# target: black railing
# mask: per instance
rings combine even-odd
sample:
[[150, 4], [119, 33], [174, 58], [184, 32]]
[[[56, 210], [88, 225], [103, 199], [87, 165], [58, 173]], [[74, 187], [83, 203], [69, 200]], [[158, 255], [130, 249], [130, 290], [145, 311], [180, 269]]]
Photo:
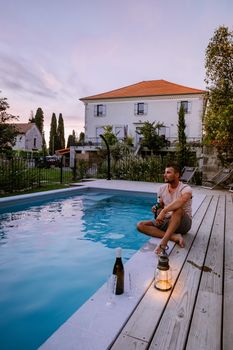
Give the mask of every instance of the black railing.
[[4, 157], [0, 157], [0, 189], [1, 193], [12, 193], [18, 191], [23, 191], [30, 190], [36, 188], [41, 188], [46, 185], [59, 184], [65, 184], [71, 182], [73, 177], [72, 170], [68, 167], [63, 166], [63, 159], [57, 160], [56, 163], [48, 162], [44, 159], [34, 158], [27, 159], [21, 158], [9, 158], [2, 156]]

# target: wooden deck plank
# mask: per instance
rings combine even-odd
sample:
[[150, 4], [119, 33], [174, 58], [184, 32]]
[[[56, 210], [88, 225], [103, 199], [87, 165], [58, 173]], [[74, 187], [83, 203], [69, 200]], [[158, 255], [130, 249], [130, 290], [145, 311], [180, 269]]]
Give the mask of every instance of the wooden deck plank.
[[[117, 346], [118, 349], [123, 350], [146, 350], [148, 347], [148, 342], [145, 342], [140, 339], [138, 339], [125, 335], [121, 333], [117, 339], [117, 342], [115, 346]], [[115, 347], [114, 348], [115, 350]]]
[[191, 350], [219, 350], [221, 347], [221, 334], [222, 312], [222, 292], [223, 270], [223, 259], [224, 237], [225, 213], [225, 196], [221, 196], [218, 205], [207, 253], [196, 303], [193, 317], [191, 325], [186, 349]]
[[217, 205], [218, 199], [216, 195], [212, 200], [189, 253], [187, 261], [185, 263], [174, 289], [158, 327], [155, 333], [149, 348], [151, 350], [159, 349], [163, 350], [167, 349], [172, 350], [176, 349], [177, 350], [184, 349], [187, 337], [190, 321], [194, 306], [201, 274], [201, 269], [203, 265], [205, 257], [206, 249], [211, 231]]
[[[149, 342], [154, 332], [154, 330], [159, 321], [161, 313], [162, 313], [171, 292], [162, 293], [156, 290], [152, 285], [149, 289], [122, 331], [121, 334], [111, 348], [112, 350], [123, 349], [128, 349], [128, 343], [137, 339], [140, 341]], [[193, 220], [192, 228], [186, 238], [186, 243], [185, 250], [176, 245], [170, 255], [170, 263], [172, 268], [173, 280], [176, 280], [183, 265], [189, 250], [208, 208], [213, 195], [206, 197], [202, 204], [196, 213]]]
[[233, 316], [233, 257], [233, 253], [232, 255], [233, 247], [233, 231], [232, 227], [233, 209], [233, 196], [229, 194], [226, 198], [226, 211], [225, 234], [225, 263], [224, 286], [224, 293], [223, 316], [223, 350], [232, 350], [233, 338], [232, 324]]

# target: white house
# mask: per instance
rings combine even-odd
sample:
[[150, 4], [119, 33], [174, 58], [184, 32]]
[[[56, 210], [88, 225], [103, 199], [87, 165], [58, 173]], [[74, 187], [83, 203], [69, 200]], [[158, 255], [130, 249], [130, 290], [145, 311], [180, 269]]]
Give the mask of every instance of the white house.
[[13, 148], [15, 150], [26, 150], [24, 151], [41, 150], [42, 148], [42, 136], [38, 128], [35, 123], [15, 123], [13, 124], [18, 133], [17, 137], [16, 135], [16, 140], [15, 144]]
[[140, 137], [139, 131], [145, 121], [154, 122], [160, 122], [165, 125], [160, 131], [171, 143], [177, 140], [178, 136], [178, 113], [181, 103], [185, 110], [186, 134], [188, 141], [198, 141], [202, 139], [202, 120], [205, 103], [205, 91], [180, 85], [163, 80], [154, 80], [150, 81], [145, 81], [111, 91], [79, 99], [85, 104], [85, 134], [86, 140], [96, 140], [103, 131], [103, 127], [107, 125], [113, 126], [113, 131], [119, 139], [128, 136], [133, 136], [135, 146], [139, 143]]

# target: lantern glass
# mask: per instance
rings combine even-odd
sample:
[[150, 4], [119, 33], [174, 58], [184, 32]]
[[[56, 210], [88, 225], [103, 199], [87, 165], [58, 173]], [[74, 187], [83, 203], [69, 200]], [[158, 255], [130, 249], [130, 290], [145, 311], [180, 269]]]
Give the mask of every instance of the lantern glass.
[[172, 287], [172, 281], [171, 270], [169, 264], [169, 260], [166, 251], [168, 248], [167, 246], [165, 247], [160, 246], [161, 250], [162, 250], [158, 258], [158, 263], [157, 268], [155, 272], [155, 276], [154, 287], [159, 290], [162, 291], [167, 291], [171, 289]]
[[154, 287], [159, 290], [162, 291], [167, 291], [171, 289], [172, 287], [172, 279], [170, 267], [168, 270], [160, 270], [158, 267], [155, 272], [155, 276]]

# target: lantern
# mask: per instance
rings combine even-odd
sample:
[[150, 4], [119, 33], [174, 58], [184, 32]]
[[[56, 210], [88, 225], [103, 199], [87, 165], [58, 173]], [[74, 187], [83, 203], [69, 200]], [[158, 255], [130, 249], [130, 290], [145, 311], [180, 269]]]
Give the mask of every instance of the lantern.
[[157, 268], [155, 272], [155, 276], [154, 287], [159, 290], [162, 291], [167, 291], [171, 289], [172, 287], [171, 271], [170, 269], [168, 256], [166, 252], [168, 248], [168, 246], [164, 247], [160, 246], [162, 250], [162, 251], [159, 255]]

